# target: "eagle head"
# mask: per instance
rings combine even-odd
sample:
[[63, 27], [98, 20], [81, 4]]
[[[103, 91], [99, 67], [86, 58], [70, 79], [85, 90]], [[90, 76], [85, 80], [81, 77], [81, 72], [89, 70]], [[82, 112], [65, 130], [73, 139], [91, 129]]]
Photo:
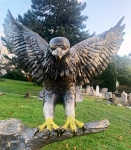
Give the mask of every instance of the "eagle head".
[[51, 54], [55, 56], [56, 60], [59, 60], [68, 53], [70, 49], [70, 45], [69, 40], [64, 37], [58, 37], [51, 39], [51, 41], [49, 43], [49, 47]]

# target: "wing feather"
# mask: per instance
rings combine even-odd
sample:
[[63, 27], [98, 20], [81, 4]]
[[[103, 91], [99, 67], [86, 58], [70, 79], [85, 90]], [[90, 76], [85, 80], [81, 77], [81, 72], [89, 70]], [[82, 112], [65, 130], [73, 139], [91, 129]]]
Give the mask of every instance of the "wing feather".
[[[123, 41], [124, 32], [122, 32], [125, 27], [125, 25], [122, 25], [121, 27], [122, 20], [123, 22], [124, 17], [116, 24], [117, 25], [113, 27], [99, 35], [91, 37], [71, 47], [70, 52], [73, 58], [74, 57], [75, 57], [77, 64], [76, 62], [77, 71], [76, 80], [77, 84], [79, 84], [88, 83], [90, 79], [102, 73], [102, 71], [104, 71], [108, 65], [111, 59], [117, 52], [121, 45]], [[73, 60], [72, 58], [71, 62]]]
[[42, 70], [41, 68], [42, 60], [46, 54], [47, 52], [48, 43], [37, 34], [24, 26], [16, 21], [11, 14], [9, 10], [5, 20], [4, 21], [4, 26], [3, 24], [4, 30], [5, 38], [10, 51], [11, 52], [18, 56], [18, 61], [25, 71], [30, 71], [28, 72], [33, 73], [33, 77], [35, 78], [39, 78], [39, 76], [42, 80]]

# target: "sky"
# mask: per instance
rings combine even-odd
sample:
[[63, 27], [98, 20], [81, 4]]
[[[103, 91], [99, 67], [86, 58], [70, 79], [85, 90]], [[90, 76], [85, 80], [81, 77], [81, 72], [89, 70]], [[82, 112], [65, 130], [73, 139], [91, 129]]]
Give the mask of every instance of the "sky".
[[[122, 24], [126, 24], [126, 26], [124, 30], [126, 33], [124, 37], [124, 41], [121, 46], [121, 47], [118, 52], [118, 54], [122, 56], [131, 53], [131, 0], [77, 0], [80, 1], [88, 3], [85, 9], [82, 13], [82, 15], [87, 15], [88, 17], [87, 21], [83, 23], [87, 24], [86, 25], [86, 30], [89, 30], [90, 35], [91, 34], [95, 32], [96, 35], [102, 33], [107, 30], [116, 25], [119, 20], [124, 16], [125, 16], [125, 19], [124, 19]], [[3, 35], [3, 29], [2, 24], [4, 23], [4, 19], [6, 16], [8, 8], [9, 9], [14, 17], [15, 18], [17, 18], [18, 14], [23, 15], [24, 12], [27, 12], [28, 8], [29, 10], [31, 6], [31, 0], [0, 0], [0, 35]]]

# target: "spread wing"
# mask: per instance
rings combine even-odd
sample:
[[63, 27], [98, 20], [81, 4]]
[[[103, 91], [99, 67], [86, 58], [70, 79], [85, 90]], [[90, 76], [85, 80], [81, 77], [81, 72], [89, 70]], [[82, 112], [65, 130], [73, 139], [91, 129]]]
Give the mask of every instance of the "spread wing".
[[103, 72], [101, 71], [104, 71], [108, 65], [111, 59], [116, 53], [120, 47], [121, 43], [122, 45], [123, 38], [122, 38], [125, 33], [123, 32], [122, 32], [125, 26], [126, 25], [122, 25], [121, 27], [121, 23], [124, 18], [124, 16], [115, 26], [101, 34], [96, 36], [94, 36], [79, 43], [75, 45], [71, 48], [71, 53], [72, 57], [76, 59], [77, 72], [76, 79], [77, 84], [89, 83], [89, 80], [94, 77], [97, 76]]
[[32, 73], [33, 77], [38, 79], [42, 79], [43, 75], [43, 72], [41, 68], [41, 63], [45, 56], [47, 52], [47, 48], [48, 46], [47, 42], [43, 39], [36, 33], [32, 31], [16, 21], [11, 14], [9, 10], [8, 13], [3, 25], [4, 29], [5, 38], [10, 51], [11, 52], [18, 56], [18, 62], [24, 70]]

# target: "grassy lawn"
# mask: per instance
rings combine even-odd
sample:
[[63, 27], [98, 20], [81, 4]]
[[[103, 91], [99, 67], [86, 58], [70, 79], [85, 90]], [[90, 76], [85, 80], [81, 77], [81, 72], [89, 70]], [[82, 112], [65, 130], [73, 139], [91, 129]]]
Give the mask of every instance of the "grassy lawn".
[[[26, 95], [24, 94], [27, 93], [27, 92], [31, 94], [32, 95], [38, 96], [36, 95], [38, 95], [38, 91], [39, 93], [42, 89], [42, 86], [38, 86], [33, 84], [35, 83], [31, 82], [21, 81], [6, 79], [2, 79], [2, 82], [0, 79], [0, 92], [3, 92], [14, 93]], [[36, 86], [36, 88], [34, 87]]]
[[[124, 107], [118, 107], [111, 105], [107, 105], [105, 100], [102, 102], [97, 102], [97, 98], [89, 96], [88, 97], [84, 97], [84, 101], [80, 103], [77, 103], [76, 110], [76, 118], [84, 122], [87, 122], [95, 120], [99, 120], [108, 119], [111, 124], [108, 129], [104, 132], [89, 135], [81, 137], [77, 137], [60, 142], [54, 143], [47, 146], [42, 150], [126, 150], [131, 149], [131, 110]], [[0, 82], [0, 92], [8, 92], [3, 95], [0, 95], [0, 120], [11, 118], [16, 118], [21, 120], [26, 126], [31, 127], [36, 127], [41, 124], [42, 124], [44, 120], [42, 110], [43, 101], [38, 101], [37, 98], [32, 97], [28, 99], [23, 98], [22, 94], [25, 94], [26, 90], [33, 90], [32, 95], [37, 95], [38, 91], [40, 91], [42, 87], [35, 86], [31, 83], [18, 81], [7, 80], [4, 82]], [[65, 119], [63, 106], [57, 105], [55, 112], [55, 117], [54, 121], [59, 125], [64, 124]], [[8, 94], [13, 92], [14, 94]], [[22, 93], [20, 94], [15, 94], [17, 93]]]

